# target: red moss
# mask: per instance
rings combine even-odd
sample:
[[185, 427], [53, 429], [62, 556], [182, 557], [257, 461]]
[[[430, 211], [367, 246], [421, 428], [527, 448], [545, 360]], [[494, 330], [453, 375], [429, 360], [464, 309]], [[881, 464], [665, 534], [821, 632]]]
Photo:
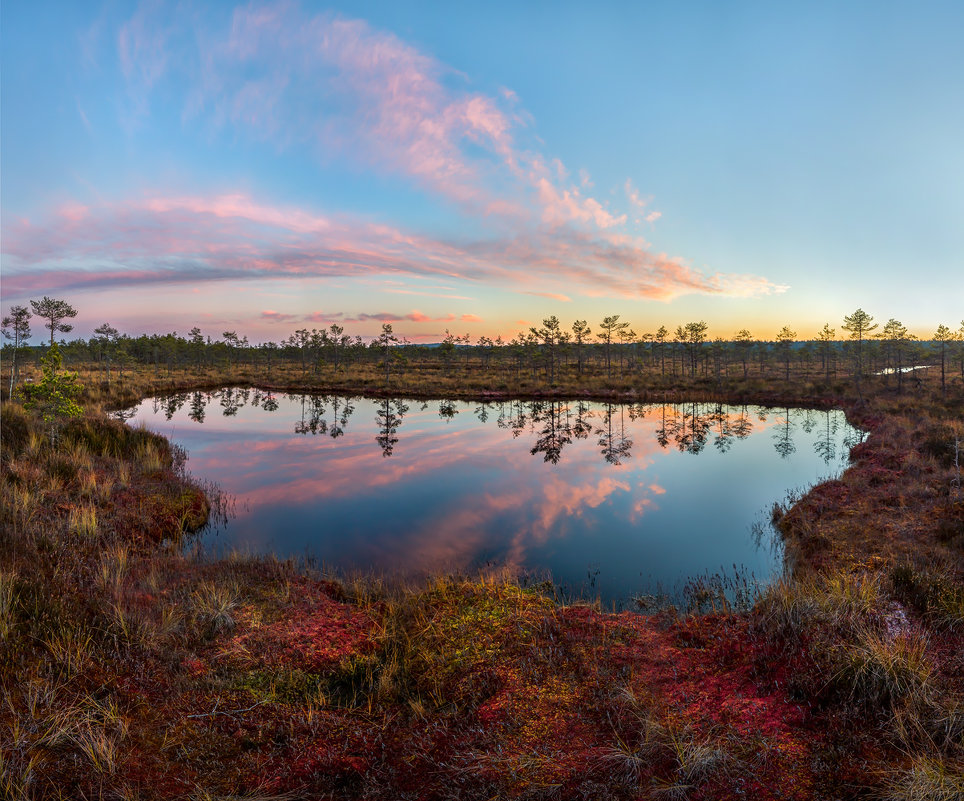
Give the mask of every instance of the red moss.
[[370, 652], [373, 646], [374, 622], [371, 616], [355, 607], [332, 598], [331, 585], [300, 579], [291, 584], [290, 592], [294, 599], [278, 618], [264, 625], [256, 625], [241, 611], [236, 632], [221, 648], [222, 654], [242, 663], [315, 672], [333, 667], [351, 655]]

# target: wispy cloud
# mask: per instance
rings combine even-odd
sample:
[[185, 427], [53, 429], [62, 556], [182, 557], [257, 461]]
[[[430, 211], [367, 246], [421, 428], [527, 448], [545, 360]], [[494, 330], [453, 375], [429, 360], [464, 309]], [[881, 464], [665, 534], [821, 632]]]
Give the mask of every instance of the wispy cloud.
[[559, 293], [540, 292], [534, 291], [527, 291], [523, 294], [547, 298], [561, 302], [571, 302], [572, 299], [567, 295]]
[[[407, 176], [421, 187], [460, 204], [468, 212], [554, 226], [572, 224], [604, 229], [624, 224], [628, 218], [585, 192], [593, 185], [584, 169], [575, 183], [561, 160], [543, 155], [529, 129], [529, 116], [509, 89], [493, 95], [465, 90], [465, 77], [386, 31], [374, 29], [366, 21], [310, 11], [293, 2], [253, 3], [234, 9], [228, 24], [202, 26], [194, 16], [173, 13], [154, 2], [146, 2], [118, 33], [118, 57], [132, 97], [137, 99], [140, 113], [146, 113], [150, 98], [166, 73], [177, 73], [195, 87], [184, 103], [185, 120], [200, 120], [218, 130], [231, 126], [240, 134], [274, 142], [282, 147], [305, 146], [324, 159], [336, 154], [381, 171]], [[182, 22], [178, 30], [171, 18]]]
[[269, 322], [285, 323], [297, 318], [297, 315], [285, 313], [281, 313], [273, 310], [265, 310], [261, 312], [260, 319]]
[[460, 295], [445, 293], [434, 293], [417, 290], [413, 290], [397, 288], [390, 288], [383, 291], [393, 294], [415, 295], [429, 297], [433, 297], [449, 299], [468, 300], [474, 300], [469, 296]]
[[[152, 96], [176, 72], [194, 88], [184, 100], [184, 122], [261, 138], [278, 146], [306, 148], [320, 159], [336, 156], [382, 173], [400, 175], [458, 207], [467, 219], [462, 236], [445, 238], [382, 223], [273, 204], [248, 193], [155, 193], [89, 206], [64, 207], [30, 220], [3, 218], [4, 297], [57, 290], [249, 279], [330, 279], [335, 276], [453, 279], [511, 288], [565, 302], [574, 294], [667, 300], [689, 293], [736, 295], [766, 294], [783, 290], [763, 277], [703, 272], [678, 257], [656, 251], [642, 237], [626, 231], [629, 215], [592, 196], [590, 175], [581, 169], [575, 182], [565, 164], [542, 153], [528, 115], [511, 89], [489, 94], [466, 90], [466, 78], [388, 32], [373, 29], [367, 22], [304, 9], [295, 2], [253, 3], [235, 9], [228, 20], [202, 24], [200, 15], [146, 1], [116, 34], [117, 59], [128, 86], [132, 116], [148, 115]], [[384, 291], [466, 300], [470, 296], [429, 291], [407, 283]], [[635, 220], [647, 205], [629, 180], [624, 187]]]
[[633, 183], [631, 179], [627, 179], [625, 183], [624, 188], [627, 198], [634, 209], [634, 220], [637, 222], [644, 220], [651, 223], [656, 221], [662, 216], [661, 212], [653, 210], [646, 211], [653, 198], [643, 198]]
[[435, 322], [451, 322], [457, 319], [455, 314], [450, 313], [439, 317], [433, 317], [416, 310], [406, 314], [401, 315], [389, 312], [369, 313], [359, 313], [351, 317], [344, 317], [345, 322], [360, 322], [373, 321], [387, 323], [401, 322], [406, 321], [418, 323]]

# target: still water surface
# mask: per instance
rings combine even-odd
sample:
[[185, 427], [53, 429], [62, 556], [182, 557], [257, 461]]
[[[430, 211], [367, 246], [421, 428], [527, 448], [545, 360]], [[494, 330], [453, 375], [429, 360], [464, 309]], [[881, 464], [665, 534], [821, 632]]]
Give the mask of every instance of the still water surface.
[[764, 580], [781, 569], [782, 552], [764, 522], [772, 505], [794, 491], [840, 473], [861, 433], [846, 423], [842, 412], [709, 404], [609, 404], [579, 401], [431, 402], [282, 394], [241, 388], [147, 399], [128, 413], [132, 425], [141, 422], [187, 449], [191, 474], [214, 482], [235, 499], [233, 515], [224, 525], [203, 535], [204, 545], [217, 553], [231, 548], [289, 556], [309, 556], [334, 569], [417, 576], [433, 572], [504, 566], [541, 578], [547, 575], [570, 592], [600, 596], [607, 602], [625, 601], [635, 594], [677, 589], [690, 577], [738, 569]]

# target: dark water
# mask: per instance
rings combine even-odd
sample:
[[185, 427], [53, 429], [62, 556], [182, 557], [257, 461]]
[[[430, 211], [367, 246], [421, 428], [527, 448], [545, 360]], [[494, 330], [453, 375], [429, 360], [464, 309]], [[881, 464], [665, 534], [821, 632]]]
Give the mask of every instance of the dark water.
[[838, 412], [693, 403], [661, 405], [513, 401], [486, 404], [274, 394], [256, 390], [228, 389], [146, 400], [131, 412], [131, 424], [143, 423], [187, 449], [191, 474], [213, 481], [236, 499], [234, 515], [221, 529], [204, 534], [204, 543], [215, 552], [231, 549], [310, 557], [339, 570], [411, 575], [503, 565], [541, 578], [547, 573], [568, 591], [620, 602], [640, 593], [677, 589], [689, 577], [739, 568], [763, 581], [782, 569], [782, 553], [766, 522], [774, 501], [840, 472], [860, 435]]

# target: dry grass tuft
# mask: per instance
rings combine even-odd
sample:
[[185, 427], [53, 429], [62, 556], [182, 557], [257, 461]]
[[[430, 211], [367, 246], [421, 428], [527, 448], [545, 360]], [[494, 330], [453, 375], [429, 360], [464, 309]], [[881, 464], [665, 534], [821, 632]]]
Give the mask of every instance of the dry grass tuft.
[[88, 504], [70, 509], [68, 523], [68, 530], [73, 534], [88, 539], [93, 539], [99, 533], [97, 508]]
[[859, 634], [856, 642], [842, 647], [841, 666], [835, 678], [849, 688], [852, 698], [866, 708], [891, 708], [908, 703], [922, 707], [932, 694], [932, 665], [927, 653], [928, 637], [916, 630], [902, 635], [891, 636], [884, 632], [865, 630]]
[[11, 633], [16, 623], [17, 593], [17, 585], [18, 577], [15, 571], [0, 570], [0, 640], [5, 640]]
[[886, 778], [884, 789], [881, 795], [882, 801], [961, 801], [964, 797], [964, 762], [947, 760], [939, 757], [922, 756], [915, 758], [909, 767], [894, 771]]
[[213, 581], [203, 581], [191, 595], [191, 604], [194, 612], [201, 621], [208, 637], [214, 637], [221, 633], [233, 630], [235, 625], [233, 614], [240, 602], [240, 593], [235, 585], [228, 583], [220, 583]]

